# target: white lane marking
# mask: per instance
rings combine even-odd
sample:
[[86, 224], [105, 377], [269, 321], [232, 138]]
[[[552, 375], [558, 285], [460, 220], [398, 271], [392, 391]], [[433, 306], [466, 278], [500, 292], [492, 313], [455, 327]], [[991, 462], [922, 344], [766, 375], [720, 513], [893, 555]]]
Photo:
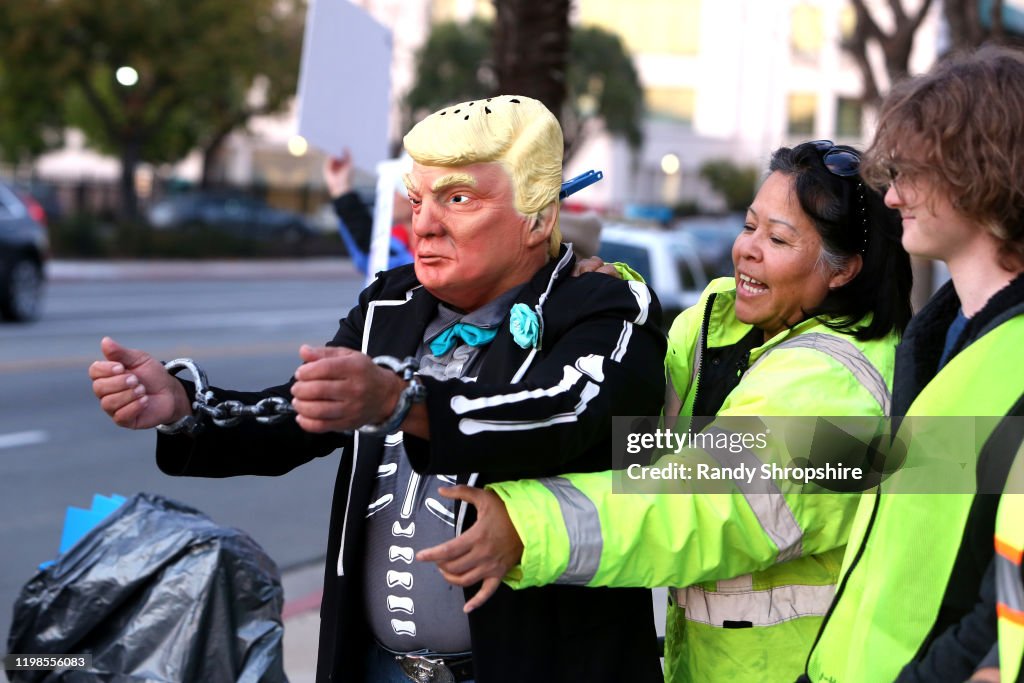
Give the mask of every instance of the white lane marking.
[[0, 449], [17, 447], [42, 443], [48, 441], [49, 437], [47, 431], [37, 430], [0, 434]]

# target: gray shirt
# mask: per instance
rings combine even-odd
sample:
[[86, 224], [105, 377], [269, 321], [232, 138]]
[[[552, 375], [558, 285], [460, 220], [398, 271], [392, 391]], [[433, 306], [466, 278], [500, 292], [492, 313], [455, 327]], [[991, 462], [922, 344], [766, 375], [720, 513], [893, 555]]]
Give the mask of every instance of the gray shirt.
[[[373, 636], [385, 649], [404, 653], [426, 650], [436, 653], [453, 654], [471, 651], [468, 620], [462, 611], [465, 601], [462, 588], [447, 584], [433, 564], [415, 562], [415, 553], [455, 537], [455, 502], [437, 495], [437, 487], [455, 485], [455, 475], [420, 475], [413, 471], [405, 454], [402, 433], [387, 437], [367, 515], [364, 599], [367, 618]], [[439, 379], [475, 380], [488, 346], [474, 347], [461, 343], [440, 357], [432, 355], [428, 343], [458, 321], [494, 329], [502, 323], [521, 288], [517, 287], [469, 314], [464, 314], [443, 304], [439, 304], [436, 316], [427, 326], [419, 353], [420, 373]]]

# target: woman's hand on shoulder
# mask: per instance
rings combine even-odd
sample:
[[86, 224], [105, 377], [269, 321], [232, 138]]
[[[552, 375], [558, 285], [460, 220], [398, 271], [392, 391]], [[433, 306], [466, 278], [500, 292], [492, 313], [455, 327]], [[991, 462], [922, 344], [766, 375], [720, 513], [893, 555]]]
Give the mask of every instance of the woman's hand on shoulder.
[[573, 278], [586, 273], [595, 272], [621, 279], [621, 275], [614, 265], [606, 263], [599, 257], [595, 256], [577, 261], [572, 273]]

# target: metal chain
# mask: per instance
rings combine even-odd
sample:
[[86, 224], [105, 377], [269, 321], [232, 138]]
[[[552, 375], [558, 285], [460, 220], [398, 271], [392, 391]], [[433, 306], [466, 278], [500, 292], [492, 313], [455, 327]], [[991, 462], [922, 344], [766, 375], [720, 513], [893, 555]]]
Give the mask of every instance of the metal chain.
[[191, 373], [195, 387], [195, 397], [192, 406], [197, 415], [206, 415], [216, 425], [222, 427], [235, 426], [245, 418], [253, 417], [260, 423], [275, 423], [295, 414], [295, 410], [287, 399], [280, 397], [269, 397], [261, 400], [254, 405], [247, 405], [240, 401], [235, 400], [217, 401], [211, 389], [205, 372], [194, 360], [187, 358], [180, 358], [165, 363], [164, 367], [170, 372], [186, 369]]
[[[195, 397], [192, 405], [195, 415], [184, 418], [173, 425], [167, 425], [163, 432], [172, 433], [186, 429], [193, 430], [200, 416], [206, 416], [218, 427], [230, 427], [238, 424], [245, 418], [255, 418], [257, 422], [268, 424], [279, 422], [297, 414], [290, 401], [282, 397], [267, 397], [250, 406], [238, 400], [218, 401], [211, 390], [206, 373], [195, 361], [189, 358], [180, 358], [164, 363], [165, 369], [173, 374], [177, 371], [187, 369], [192, 376], [195, 387]], [[372, 359], [375, 364], [388, 368], [408, 381], [419, 367], [415, 357], [408, 357], [402, 360], [392, 356], [379, 356]]]
[[221, 427], [235, 426], [245, 418], [252, 417], [258, 422], [267, 424], [279, 422], [287, 417], [295, 415], [295, 410], [289, 401], [281, 397], [269, 397], [261, 400], [253, 405], [248, 405], [236, 400], [227, 400], [211, 406], [210, 401], [214, 400], [212, 392], [208, 392], [206, 397], [207, 403], [202, 404], [198, 401], [192, 405], [195, 409], [209, 416], [214, 424]]

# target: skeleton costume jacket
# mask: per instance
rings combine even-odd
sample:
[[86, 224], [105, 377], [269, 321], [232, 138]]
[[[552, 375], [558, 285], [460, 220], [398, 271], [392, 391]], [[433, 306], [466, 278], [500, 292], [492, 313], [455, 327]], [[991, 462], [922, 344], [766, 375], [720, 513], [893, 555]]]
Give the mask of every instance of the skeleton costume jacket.
[[[540, 332], [532, 347], [523, 348], [514, 339], [506, 319], [490, 347], [475, 382], [425, 378], [431, 439], [404, 436], [404, 446], [415, 470], [428, 474], [455, 473], [459, 483], [474, 485], [530, 477], [546, 477], [556, 487], [559, 474], [612, 468], [612, 416], [658, 415], [664, 391], [663, 361], [666, 349], [657, 300], [645, 285], [594, 274], [570, 277], [575, 259], [563, 244], [559, 257], [550, 261], [522, 289], [516, 299], [538, 314]], [[385, 436], [306, 433], [291, 420], [269, 426], [249, 421], [233, 428], [208, 427], [196, 436], [158, 436], [157, 463], [168, 474], [217, 477], [245, 474], [278, 475], [342, 447], [329, 533], [316, 681], [361, 681], [370, 637], [361, 600], [363, 553], [387, 551], [364, 547], [365, 516]], [[535, 681], [661, 681], [650, 592], [644, 589], [613, 589], [563, 585], [514, 591], [503, 585], [487, 603], [469, 615], [475, 679], [480, 683]], [[400, 358], [415, 355], [439, 302], [417, 282], [412, 265], [380, 273], [342, 323], [330, 345], [359, 349], [371, 356], [388, 355]], [[252, 393], [213, 389], [218, 399], [252, 402], [273, 395], [290, 398], [290, 383]], [[460, 503], [456, 508], [456, 534], [474, 523], [474, 508]], [[478, 589], [466, 589], [467, 600]]]

